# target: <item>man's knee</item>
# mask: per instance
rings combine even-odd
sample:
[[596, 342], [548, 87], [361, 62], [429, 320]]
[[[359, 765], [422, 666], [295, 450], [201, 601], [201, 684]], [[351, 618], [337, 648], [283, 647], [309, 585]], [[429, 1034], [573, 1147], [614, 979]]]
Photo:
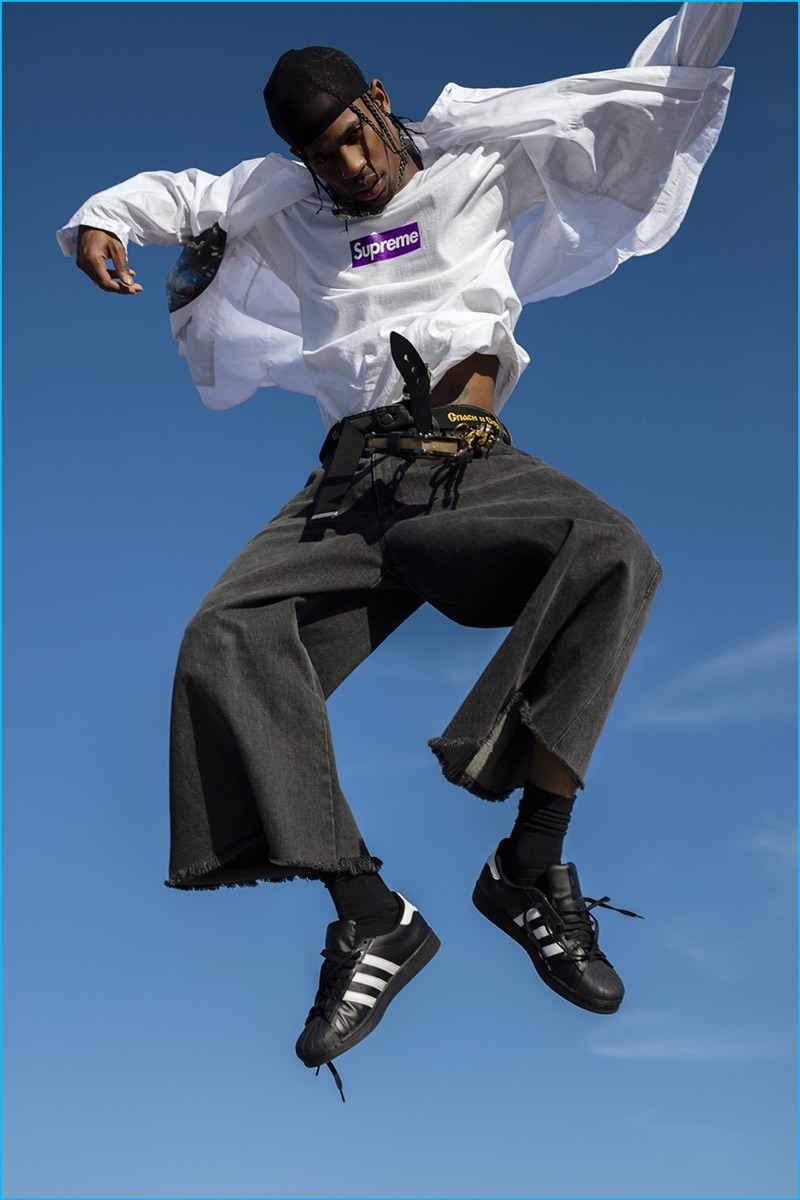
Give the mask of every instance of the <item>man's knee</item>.
[[219, 670], [225, 663], [238, 662], [245, 663], [258, 660], [261, 670], [267, 669], [272, 661], [280, 656], [295, 639], [297, 627], [295, 601], [287, 600], [253, 607], [235, 607], [207, 598], [189, 623], [184, 633], [178, 662], [203, 671]]
[[179, 670], [189, 671], [193, 674], [219, 671], [225, 663], [238, 656], [248, 639], [244, 623], [240, 613], [205, 602], [187, 625], [180, 647], [178, 663]]
[[619, 514], [620, 518], [615, 527], [614, 552], [618, 562], [645, 587], [653, 592], [662, 578], [662, 568], [646, 540], [636, 526], [626, 517]]

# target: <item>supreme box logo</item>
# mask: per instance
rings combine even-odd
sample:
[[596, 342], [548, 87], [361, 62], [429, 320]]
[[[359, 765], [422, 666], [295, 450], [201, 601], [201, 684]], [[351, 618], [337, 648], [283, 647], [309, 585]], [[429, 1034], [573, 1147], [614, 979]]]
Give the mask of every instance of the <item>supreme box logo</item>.
[[412, 223], [381, 234], [371, 234], [350, 242], [351, 252], [351, 266], [357, 267], [392, 258], [412, 252], [420, 248], [420, 235], [417, 223]]

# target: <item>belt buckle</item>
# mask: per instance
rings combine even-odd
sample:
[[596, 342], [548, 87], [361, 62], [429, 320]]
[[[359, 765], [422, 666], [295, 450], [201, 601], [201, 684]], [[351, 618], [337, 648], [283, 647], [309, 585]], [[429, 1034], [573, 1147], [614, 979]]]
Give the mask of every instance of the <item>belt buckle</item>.
[[425, 444], [431, 442], [435, 441], [440, 443], [445, 442], [454, 446], [452, 453], [454, 457], [458, 456], [460, 452], [461, 439], [456, 435], [433, 432], [426, 434], [417, 434], [420, 444], [420, 449], [413, 451], [421, 457], [430, 458], [439, 458], [445, 456], [448, 452], [441, 449], [425, 449]]

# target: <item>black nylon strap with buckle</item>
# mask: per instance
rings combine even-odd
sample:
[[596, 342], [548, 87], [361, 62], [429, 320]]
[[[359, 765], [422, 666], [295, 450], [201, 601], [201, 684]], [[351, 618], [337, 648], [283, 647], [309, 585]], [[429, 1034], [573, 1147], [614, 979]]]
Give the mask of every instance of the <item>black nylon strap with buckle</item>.
[[330, 518], [337, 514], [346, 493], [349, 488], [365, 447], [367, 433], [352, 422], [343, 421], [337, 429], [338, 434], [333, 455], [316, 496], [310, 519]]
[[325, 472], [313, 504], [309, 520], [328, 519], [336, 516], [350, 486], [364, 451], [368, 447], [382, 453], [418, 457], [472, 457], [477, 453], [487, 453], [498, 438], [511, 445], [511, 439], [505, 427], [490, 413], [460, 412], [457, 405], [446, 412], [451, 427], [434, 431], [428, 370], [414, 346], [400, 334], [392, 331], [390, 338], [392, 357], [405, 383], [403, 403], [413, 422], [412, 428], [379, 432], [373, 423], [376, 414], [367, 412], [342, 420], [329, 432], [320, 455]]

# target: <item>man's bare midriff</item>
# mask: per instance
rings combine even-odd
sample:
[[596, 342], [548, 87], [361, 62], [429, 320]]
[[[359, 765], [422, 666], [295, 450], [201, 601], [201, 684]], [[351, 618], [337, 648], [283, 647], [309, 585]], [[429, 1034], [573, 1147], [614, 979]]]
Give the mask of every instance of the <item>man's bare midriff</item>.
[[493, 413], [495, 383], [499, 367], [499, 361], [495, 356], [475, 353], [449, 370], [432, 390], [431, 397], [431, 406], [452, 405], [460, 404], [481, 407]]

